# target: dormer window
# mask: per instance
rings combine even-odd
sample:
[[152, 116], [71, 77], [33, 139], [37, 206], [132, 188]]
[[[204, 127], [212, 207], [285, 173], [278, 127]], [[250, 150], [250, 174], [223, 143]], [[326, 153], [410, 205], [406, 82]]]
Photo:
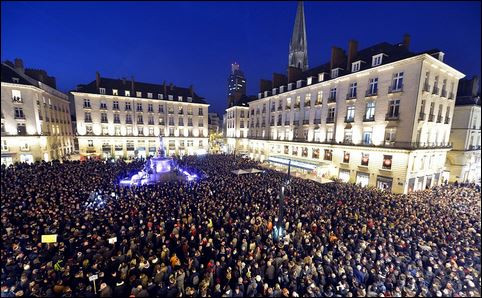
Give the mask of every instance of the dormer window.
[[101, 94], [105, 94], [105, 88], [99, 88], [99, 93]]
[[280, 86], [280, 93], [283, 93], [285, 90], [285, 86]]
[[153, 94], [151, 93], [147, 93], [147, 97], [149, 98], [153, 98]]
[[192, 97], [187, 97], [187, 101], [189, 102], [192, 102]]
[[361, 65], [361, 61], [356, 61], [358, 62], [353, 62], [352, 65], [352, 72], [358, 72], [360, 69]]
[[158, 94], [158, 99], [163, 99], [163, 94]]
[[288, 91], [291, 91], [293, 88], [293, 83], [289, 83], [288, 86]]
[[116, 89], [112, 89], [112, 94], [117, 96], [118, 94], [118, 90]]
[[182, 96], [178, 96], [178, 101], [182, 102], [183, 100]]
[[172, 101], [173, 99], [173, 95], [168, 95], [168, 99]]
[[308, 77], [307, 80], [307, 85], [311, 85], [313, 82], [313, 77]]
[[336, 69], [332, 69], [331, 72], [331, 77], [332, 79], [338, 77], [339, 75], [339, 69], [341, 68], [334, 68]]
[[136, 93], [136, 97], [142, 97], [142, 92], [138, 91]]
[[302, 86], [303, 80], [298, 80], [296, 84], [296, 88], [301, 88]]
[[12, 78], [13, 83], [19, 83], [19, 78], [13, 77]]
[[126, 90], [125, 91], [125, 96], [130, 96], [130, 91]]
[[318, 80], [319, 82], [323, 82], [325, 79], [325, 73], [320, 73], [318, 76]]
[[375, 66], [381, 65], [382, 63], [382, 59], [384, 54], [382, 53], [377, 55], [376, 55], [372, 57], [372, 67]]
[[275, 95], [276, 95], [277, 88], [273, 88], [272, 90], [272, 94]]

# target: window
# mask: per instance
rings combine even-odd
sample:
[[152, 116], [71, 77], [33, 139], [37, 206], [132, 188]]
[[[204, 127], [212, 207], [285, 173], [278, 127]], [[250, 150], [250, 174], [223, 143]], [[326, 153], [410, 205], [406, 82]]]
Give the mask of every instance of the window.
[[88, 147], [93, 147], [93, 140], [88, 140]]
[[90, 99], [84, 99], [84, 102], [83, 107], [86, 108], [91, 108], [90, 101]]
[[102, 128], [102, 135], [108, 135], [108, 127], [105, 125], [103, 125]]
[[241, 118], [244, 118], [245, 117], [244, 110], [241, 110], [240, 115]]
[[382, 167], [384, 169], [391, 169], [392, 163], [392, 155], [384, 155], [384, 157]]
[[185, 114], [183, 112], [183, 108], [184, 107], [180, 106], [178, 108], [178, 114], [183, 115], [181, 114]]
[[431, 93], [435, 94], [438, 94], [438, 86], [439, 76], [435, 76], [434, 83], [433, 92]]
[[204, 122], [201, 118], [198, 123], [198, 127], [203, 127], [204, 125], [203, 124]]
[[442, 83], [442, 90], [441, 95], [442, 97], [446, 97], [447, 95], [447, 90], [446, 92], [447, 84], [447, 79], [444, 79]]
[[153, 98], [153, 94], [151, 93], [147, 93], [147, 97], [149, 98]]
[[332, 158], [332, 151], [334, 150], [329, 149], [325, 149], [324, 152], [324, 160], [330, 160], [331, 162]]
[[363, 143], [364, 145], [368, 145], [372, 144], [372, 131], [364, 131], [363, 134]]
[[148, 112], [153, 112], [153, 104], [149, 103], [148, 106]]
[[331, 128], [327, 130], [326, 137], [326, 141], [329, 142], [333, 141], [333, 129]]
[[169, 126], [174, 126], [174, 119], [171, 115], [168, 120], [169, 120], [169, 124], [168, 122]]
[[374, 120], [375, 108], [375, 102], [368, 102], [366, 106], [365, 119], [369, 121]]
[[369, 154], [365, 153], [362, 153], [361, 161], [361, 165], [364, 166], [368, 166], [369, 162]]
[[355, 111], [355, 106], [348, 106], [347, 109], [346, 121], [349, 122], [350, 122], [354, 121]]
[[120, 122], [120, 115], [118, 114], [114, 114], [114, 123], [119, 124]]
[[126, 128], [126, 132], [127, 136], [132, 136], [133, 135], [132, 126], [131, 128], [130, 126]]
[[115, 134], [116, 136], [120, 136], [121, 135], [121, 131], [119, 126], [116, 126], [115, 129]]
[[350, 84], [349, 92], [348, 97], [349, 98], [356, 98], [357, 96], [357, 84], [358, 83], [354, 82]]
[[316, 104], [317, 105], [321, 105], [322, 103], [322, 91], [318, 91], [317, 95]]
[[314, 149], [312, 151], [312, 158], [317, 159], [319, 158], [320, 154], [320, 149], [318, 148]]
[[116, 96], [118, 95], [118, 90], [116, 89], [112, 89], [112, 94]]
[[338, 77], [339, 73], [339, 68], [335, 68], [337, 69], [332, 69], [331, 72], [331, 77], [332, 79]]
[[179, 125], [178, 123], [179, 126], [184, 126], [183, 122], [183, 118], [179, 118], [178, 121]]
[[393, 83], [391, 91], [401, 91], [403, 87], [403, 78], [404, 74], [403, 72], [399, 72], [399, 73], [394, 74], [393, 81]]
[[100, 94], [104, 94], [105, 96], [105, 88], [99, 88], [99, 90]]
[[136, 97], [142, 97], [142, 92], [138, 91], [136, 91]]
[[19, 107], [15, 107], [14, 109], [14, 113], [15, 119], [25, 119], [25, 114], [24, 116], [23, 108]]
[[137, 115], [137, 124], [143, 124], [143, 116], [141, 115]]
[[182, 96], [178, 96], [178, 101], [182, 102], [183, 101], [183, 97]]
[[106, 102], [101, 102], [100, 105], [100, 109], [107, 109], [107, 105]]
[[392, 129], [387, 129], [385, 133], [385, 144], [388, 145], [393, 144], [391, 143], [395, 142], [396, 131], [393, 127]]
[[336, 90], [337, 92], [336, 88], [331, 88], [330, 91], [330, 95], [329, 100], [336, 100], [336, 92], [337, 94]]
[[130, 91], [126, 90], [124, 91], [125, 93], [126, 98], [128, 96], [130, 96]]
[[12, 101], [15, 102], [21, 103], [22, 101], [21, 92], [18, 90], [12, 90]]
[[137, 103], [136, 107], [136, 111], [141, 112], [143, 111], [142, 103]]
[[25, 123], [17, 123], [17, 134], [20, 135], [25, 135], [27, 134], [26, 129]]
[[335, 107], [331, 107], [330, 109], [329, 107], [328, 113], [327, 122], [332, 122], [334, 121], [335, 113]]
[[12, 78], [13, 83], [19, 83], [19, 78], [13, 77]]
[[305, 99], [304, 104], [305, 107], [310, 107], [311, 105], [311, 93], [309, 93], [305, 95]]
[[162, 118], [161, 116], [158, 121], [159, 121], [159, 125], [165, 125], [164, 120], [163, 116]]
[[158, 94], [158, 99], [163, 99], [163, 94]]
[[372, 57], [372, 67], [375, 66], [381, 65], [382, 64], [382, 60], [383, 54], [379, 54]]
[[86, 135], [93, 135], [93, 130], [92, 125], [87, 125], [86, 128]]
[[378, 90], [378, 78], [371, 78], [369, 81], [369, 89], [367, 93], [367, 95], [376, 95]]
[[8, 151], [8, 147], [7, 142], [6, 140], [2, 140], [2, 145], [1, 150], [4, 151]]
[[152, 115], [148, 116], [148, 125], [154, 125], [154, 119]]
[[149, 129], [149, 136], [154, 136], [154, 129], [155, 128], [151, 127]]
[[358, 62], [353, 62], [352, 65], [352, 72], [356, 72], [360, 70], [361, 61], [356, 61]]
[[298, 154], [298, 147], [292, 147], [292, 155], [293, 155], [297, 156]]
[[189, 102], [192, 102], [192, 97], [187, 97], [187, 101]]
[[343, 151], [343, 162], [346, 163], [350, 163], [350, 152], [346, 151]]
[[172, 101], [173, 99], [173, 95], [168, 95], [168, 99]]
[[125, 105], [125, 109], [126, 111], [130, 111], [131, 109], [131, 103], [130, 102], [126, 102]]
[[396, 99], [398, 100], [393, 100], [389, 101], [388, 117], [391, 118], [398, 118], [399, 116], [400, 100]]
[[160, 113], [164, 113], [164, 105], [159, 105], [158, 108], [158, 112]]
[[203, 109], [201, 108], [199, 108], [198, 113], [198, 115], [202, 116], [203, 114]]
[[138, 135], [140, 136], [144, 135], [144, 131], [143, 127], [138, 127]]
[[113, 101], [113, 110], [119, 110], [119, 102], [117, 101]]
[[132, 118], [131, 114], [127, 114], [126, 117], [126, 124], [132, 124]]
[[107, 117], [107, 113], [103, 112], [101, 114], [101, 123], [106, 123], [108, 122]]
[[350, 129], [345, 129], [344, 136], [344, 143], [348, 143], [348, 144], [352, 143], [352, 130]]

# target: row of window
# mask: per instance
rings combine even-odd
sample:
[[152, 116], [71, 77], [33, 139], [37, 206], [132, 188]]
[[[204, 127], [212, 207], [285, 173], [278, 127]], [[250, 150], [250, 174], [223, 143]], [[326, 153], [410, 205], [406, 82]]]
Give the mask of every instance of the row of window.
[[[153, 93], [149, 92], [144, 92], [147, 98], [152, 99], [153, 99]], [[117, 89], [112, 89], [112, 95], [117, 96], [119, 96], [119, 90]], [[107, 94], [106, 93], [106, 88], [99, 88], [99, 93], [103, 95]], [[128, 90], [123, 90], [124, 92], [124, 96], [129, 97], [131, 96], [131, 92]], [[139, 91], [136, 91], [136, 97], [142, 98], [143, 92]], [[164, 94], [158, 93], [157, 95], [157, 99], [164, 99]], [[174, 99], [174, 95], [168, 95], [168, 96], [169, 101]], [[178, 100], [178, 101], [183, 101], [183, 96], [177, 96]], [[189, 97], [186, 97], [188, 102], [192, 102], [192, 97], [188, 96]]]
[[[135, 151], [134, 141], [132, 140], [127, 140], [125, 145], [127, 151]], [[152, 151], [156, 151], [158, 147], [155, 143], [155, 141], [149, 141], [148, 146], [148, 150], [152, 152]], [[117, 143], [113, 146], [115, 151], [122, 151], [124, 147], [124, 144]], [[103, 150], [111, 150], [112, 146], [109, 142], [105, 141], [102, 145]], [[168, 149], [175, 149], [175, 140], [168, 140]], [[138, 148], [142, 148], [146, 149], [145, 142], [141, 141], [137, 141]], [[186, 140], [187, 147], [194, 147], [194, 140]], [[88, 147], [93, 149], [94, 145], [93, 140], [87, 140]], [[178, 140], [180, 148], [183, 148], [185, 144], [185, 140]], [[198, 140], [198, 146], [203, 148], [203, 140]]]
[[[84, 122], [88, 123], [92, 123], [92, 117], [90, 112], [84, 112]], [[113, 116], [113, 124], [121, 124], [120, 115], [115, 113]], [[109, 123], [107, 113], [101, 112], [101, 123]], [[133, 124], [132, 115], [128, 113], [125, 117], [125, 124]], [[144, 124], [144, 116], [141, 114], [137, 116], [137, 124]], [[155, 125], [154, 116], [148, 116], [148, 120], [147, 125]], [[171, 115], [168, 119], [168, 125], [174, 126], [174, 119]], [[184, 118], [178, 117], [178, 126], [184, 126]], [[164, 117], [160, 117], [158, 120], [158, 125], [165, 125]], [[193, 126], [193, 122], [192, 117], [188, 117], [187, 122], [187, 126]], [[198, 126], [203, 128], [204, 124], [204, 120], [199, 118], [198, 122]]]
[[[61, 126], [57, 125], [52, 125], [52, 135], [72, 135], [72, 134], [71, 130], [65, 129]], [[27, 132], [25, 123], [17, 123], [17, 135], [23, 136], [27, 136]], [[49, 126], [44, 126], [46, 127], [42, 127], [42, 132], [41, 130], [42, 135], [51, 135], [51, 131]], [[5, 125], [2, 121], [1, 124], [1, 131], [2, 133], [6, 133]]]
[[[84, 99], [83, 106], [85, 108], [92, 108], [91, 104], [90, 99]], [[120, 110], [119, 105], [119, 101], [113, 101], [112, 106], [112, 110]], [[136, 112], [143, 112], [143, 103], [136, 103]], [[107, 102], [100, 102], [99, 108], [102, 110], [107, 110]], [[149, 103], [147, 107], [147, 112], [154, 112], [154, 104]], [[131, 111], [132, 109], [130, 102], [125, 102], [125, 111]], [[164, 113], [165, 109], [164, 110], [164, 105], [158, 105], [158, 110], [157, 108], [158, 113]], [[184, 114], [184, 107], [178, 105], [178, 114]], [[188, 115], [192, 115], [193, 111], [192, 107], [188, 107], [187, 110]], [[174, 113], [174, 107], [170, 106], [168, 108], [168, 113]], [[203, 116], [203, 108], [198, 108], [198, 115]]]
[[[120, 127], [116, 126], [114, 129], [114, 136], [133, 136], [133, 127], [126, 127], [126, 131], [125, 134], [122, 132]], [[155, 131], [153, 127], [149, 127], [147, 130], [147, 134], [144, 133], [144, 127], [137, 127], [137, 136], [156, 136]], [[162, 128], [159, 133], [163, 136], [175, 136], [175, 129], [171, 127], [165, 132]], [[193, 137], [194, 135], [192, 129], [184, 130], [184, 137]], [[88, 125], [86, 128], [86, 135], [94, 135], [92, 126]], [[102, 130], [101, 135], [110, 135], [109, 130], [107, 126], [102, 126]], [[199, 134], [200, 137], [207, 137], [203, 129]]]
[[[49, 108], [58, 111], [66, 113], [70, 113], [67, 105], [63, 105], [59, 104], [60, 105], [53, 104], [52, 105], [51, 100], [49, 97], [48, 100]], [[21, 92], [20, 90], [12, 90], [12, 102], [15, 103], [24, 103]], [[44, 96], [43, 98], [43, 102], [44, 106], [47, 106], [47, 102]], [[40, 102], [38, 99], [36, 102], [38, 107], [40, 106]]]

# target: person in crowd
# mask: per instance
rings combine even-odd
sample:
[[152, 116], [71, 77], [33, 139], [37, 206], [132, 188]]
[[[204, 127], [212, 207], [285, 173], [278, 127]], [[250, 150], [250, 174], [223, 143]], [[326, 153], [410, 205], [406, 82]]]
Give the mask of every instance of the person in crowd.
[[[1, 295], [7, 297], [21, 296], [94, 297], [336, 297], [435, 296], [480, 297], [480, 277], [481, 213], [480, 189], [472, 184], [447, 185], [403, 195], [337, 182], [324, 184], [293, 177], [286, 188], [283, 221], [279, 222], [278, 206], [280, 189], [286, 179], [286, 173], [269, 170], [257, 174], [236, 175], [231, 172], [236, 169], [261, 168], [257, 162], [237, 156], [223, 155], [207, 155], [200, 157], [185, 157], [177, 161], [182, 168], [201, 174], [198, 181], [171, 181], [153, 185], [126, 187], [119, 186], [119, 179], [143, 167], [143, 162], [138, 160], [130, 162], [70, 161], [28, 164], [22, 163], [1, 168], [2, 239], [1, 262]], [[57, 242], [49, 244], [41, 243], [41, 235], [57, 234]], [[278, 238], [274, 234], [280, 224], [286, 234]], [[97, 280], [90, 281], [92, 275], [97, 275]]]

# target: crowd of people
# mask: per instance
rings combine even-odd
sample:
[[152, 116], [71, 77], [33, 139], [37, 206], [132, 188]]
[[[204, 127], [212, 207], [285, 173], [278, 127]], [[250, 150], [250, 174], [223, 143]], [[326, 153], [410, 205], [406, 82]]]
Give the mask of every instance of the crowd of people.
[[[180, 165], [203, 173], [203, 179], [196, 181], [174, 181], [132, 188], [118, 186], [118, 179], [133, 170], [142, 168], [142, 162], [105, 162], [99, 161], [21, 164], [1, 168], [2, 240], [1, 248], [1, 297], [25, 296], [90, 297], [261, 297], [342, 297], [431, 296], [480, 297], [480, 269], [481, 221], [480, 190], [471, 185], [458, 186], [448, 185], [404, 195], [394, 194], [338, 182], [324, 184], [296, 178], [285, 184], [286, 174], [267, 169], [258, 174], [234, 175], [232, 169], [259, 167], [257, 163], [248, 159], [225, 155], [208, 155], [200, 157], [185, 157], [179, 161]], [[283, 221], [278, 222], [279, 191], [282, 184], [286, 185]], [[41, 242], [41, 235], [57, 234], [57, 242], [48, 244]], [[286, 233], [279, 240], [274, 233], [280, 225]]]

